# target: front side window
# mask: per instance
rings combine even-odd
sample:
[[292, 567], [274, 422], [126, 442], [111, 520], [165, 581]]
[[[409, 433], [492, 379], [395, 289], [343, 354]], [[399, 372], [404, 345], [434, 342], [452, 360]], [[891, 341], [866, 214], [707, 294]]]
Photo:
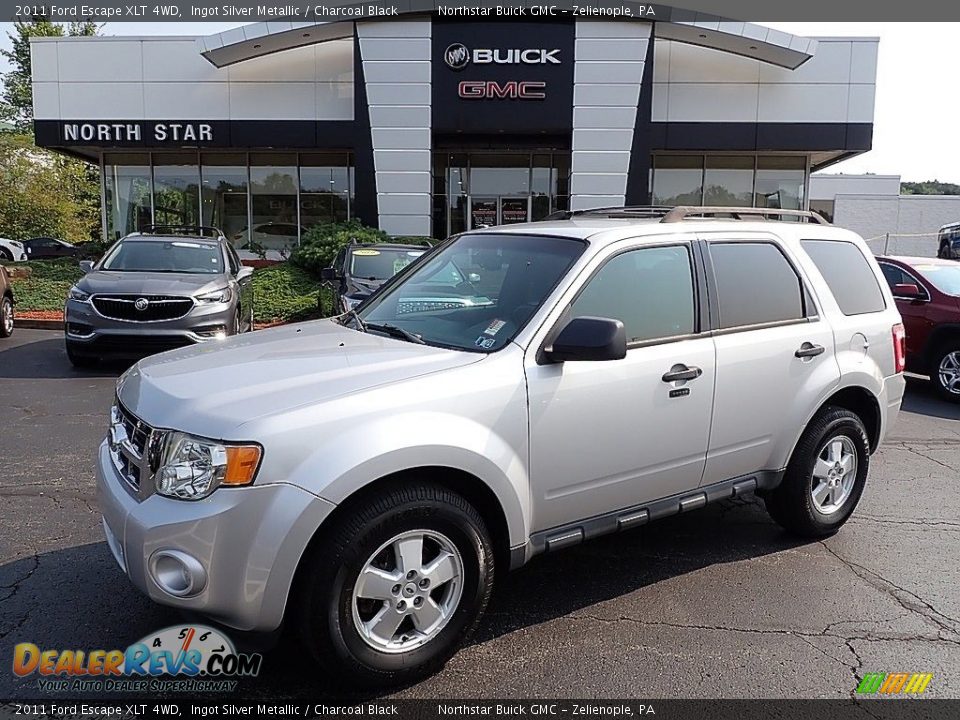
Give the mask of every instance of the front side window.
[[223, 272], [222, 256], [218, 245], [210, 243], [200, 243], [183, 240], [128, 240], [116, 244], [97, 269], [111, 271], [189, 273], [218, 274]]
[[804, 296], [801, 280], [778, 247], [770, 242], [715, 242], [710, 244], [710, 255], [713, 265], [719, 309], [719, 321], [722, 329], [790, 321], [804, 318]]
[[574, 239], [529, 235], [484, 233], [463, 235], [437, 249], [371, 299], [358, 314], [369, 331], [399, 336], [406, 333], [427, 344], [479, 352], [490, 352], [502, 348], [519, 332], [583, 251], [586, 243]]
[[643, 342], [695, 333], [695, 309], [693, 271], [689, 249], [685, 246], [643, 248], [622, 253], [609, 260], [590, 280], [571, 306], [571, 317], [591, 316], [617, 319], [624, 323], [628, 343]]
[[884, 311], [886, 306], [879, 284], [873, 270], [861, 250], [851, 242], [826, 240], [804, 240], [800, 243], [820, 272], [835, 298], [842, 313], [848, 316]]

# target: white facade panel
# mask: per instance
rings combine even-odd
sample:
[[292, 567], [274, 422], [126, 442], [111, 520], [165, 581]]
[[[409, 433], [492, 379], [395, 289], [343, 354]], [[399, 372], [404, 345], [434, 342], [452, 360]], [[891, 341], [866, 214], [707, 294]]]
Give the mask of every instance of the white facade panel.
[[101, 42], [85, 39], [68, 39], [58, 43], [58, 74], [60, 82], [83, 82], [91, 80], [116, 81], [139, 81], [143, 79], [141, 41], [113, 41]]
[[430, 150], [394, 150], [374, 149], [374, 165], [376, 171], [404, 171], [411, 167], [419, 167], [430, 163], [431, 155]]
[[392, 215], [430, 215], [431, 207], [430, 195], [422, 193], [414, 193], [393, 192], [389, 193], [378, 193], [378, 209], [381, 214]]
[[59, 85], [55, 82], [34, 82], [32, 90], [33, 92], [33, 110], [35, 119], [56, 119], [62, 117], [60, 110], [60, 106]]
[[316, 72], [316, 80], [321, 81], [327, 80], [352, 83], [354, 76], [354, 47], [353, 38], [325, 42], [315, 46]]
[[419, 172], [407, 170], [403, 171], [376, 171], [378, 193], [389, 193], [393, 192], [404, 193], [417, 193], [430, 194], [431, 172]]
[[605, 129], [633, 129], [636, 121], [636, 106], [632, 107], [575, 107], [573, 117], [574, 127]]
[[361, 40], [368, 38], [431, 38], [432, 23], [428, 20], [377, 21], [357, 21], [357, 30]]
[[187, 82], [226, 82], [229, 78], [228, 69], [218, 69], [196, 52], [194, 39], [179, 40], [159, 39], [155, 41], [145, 41], [141, 42], [144, 81]]
[[316, 118], [316, 87], [313, 83], [301, 82], [274, 83], [268, 82], [246, 82], [242, 83], [230, 83], [230, 119], [271, 119], [308, 120]]
[[878, 49], [879, 43], [877, 39], [862, 40], [858, 39], [851, 44], [850, 78], [851, 83], [866, 84], [875, 84], [877, 75]]
[[668, 117], [669, 105], [670, 85], [667, 83], [653, 83], [652, 89], [651, 120], [655, 122], [665, 122]]
[[59, 80], [58, 57], [58, 42], [32, 42], [30, 46], [32, 78], [34, 82], [55, 82]]
[[571, 210], [583, 210], [602, 207], [613, 207], [622, 206], [624, 202], [624, 195], [620, 194], [616, 195], [575, 195], [571, 197]]
[[379, 61], [369, 62], [364, 59], [364, 75], [367, 82], [376, 83], [429, 83], [431, 79], [431, 64], [427, 61], [405, 61], [395, 62]]
[[636, 107], [639, 101], [640, 83], [624, 84], [587, 84], [575, 85], [573, 99], [574, 107], [585, 106]]
[[319, 120], [354, 120], [354, 83], [334, 83], [319, 83], [315, 84], [316, 96], [316, 104], [315, 117]]
[[431, 111], [429, 106], [404, 106], [382, 105], [370, 105], [369, 110], [371, 125], [377, 127], [429, 127]]
[[614, 38], [644, 40], [650, 38], [650, 25], [644, 22], [632, 21], [622, 21], [604, 22], [587, 20], [576, 22], [576, 38]]
[[630, 151], [575, 151], [572, 155], [572, 163], [577, 167], [579, 172], [586, 173], [606, 172], [619, 173], [627, 173], [631, 155]]
[[202, 120], [225, 120], [230, 118], [230, 108], [229, 87], [227, 83], [202, 83], [152, 82], [144, 85], [144, 116], [150, 118], [160, 118], [174, 120], [189, 120], [198, 118], [198, 113], [202, 113]]
[[758, 114], [758, 98], [759, 86], [755, 84], [729, 84], [723, 85], [699, 83], [671, 83], [669, 89], [667, 120], [673, 122], [756, 122]]
[[430, 105], [431, 101], [431, 83], [406, 83], [402, 84], [382, 83], [374, 83], [366, 82], [366, 88], [367, 100], [369, 105]]
[[[229, 73], [230, 82], [312, 82], [317, 80], [317, 63], [315, 55], [315, 46], [307, 46], [263, 56], [251, 61], [237, 63], [220, 71]], [[336, 79], [328, 77], [322, 79]]]
[[578, 59], [575, 67], [574, 80], [575, 84], [604, 83], [634, 83], [639, 84], [642, 79], [644, 62], [600, 62], [582, 61]]
[[594, 151], [629, 151], [632, 144], [633, 130], [613, 130], [574, 128], [572, 147], [573, 151], [583, 150]]
[[371, 129], [373, 140], [373, 147], [379, 149], [429, 149], [431, 143], [430, 132], [428, 128], [375, 128]]
[[405, 215], [397, 215], [381, 213], [379, 217], [380, 228], [389, 234], [396, 236], [431, 236], [431, 218], [429, 214]]
[[60, 110], [64, 118], [97, 120], [112, 119], [138, 119], [144, 117], [143, 83], [78, 82], [60, 83]]
[[760, 66], [765, 64], [753, 59], [731, 54], [710, 48], [689, 45], [673, 41], [658, 41], [658, 44], [668, 44], [670, 48], [669, 57], [665, 71], [667, 77], [661, 79], [655, 77], [655, 81], [668, 81], [672, 83], [731, 83], [738, 84], [759, 82]]
[[[761, 84], [759, 90], [758, 122], [822, 122], [845, 123], [847, 119], [847, 110], [849, 86], [845, 84]], [[674, 99], [671, 93], [671, 105]]]
[[596, 173], [578, 172], [572, 176], [571, 185], [571, 193], [575, 195], [599, 195], [622, 196], [626, 193], [627, 173]]
[[419, 38], [394, 38], [388, 43], [377, 41], [361, 40], [361, 45], [364, 61], [384, 61], [388, 62], [409, 61], [418, 61], [429, 56], [431, 49], [431, 42], [429, 36]]
[[575, 55], [577, 60], [590, 61], [623, 61], [644, 62], [646, 55], [646, 42], [626, 43], [612, 42], [608, 39], [576, 39], [575, 44]]
[[674, 43], [668, 40], [656, 39], [654, 43], [653, 61], [654, 59], [653, 78], [653, 83], [665, 83], [669, 81], [669, 74], [672, 50]]
[[778, 67], [760, 62], [760, 83], [849, 83], [850, 77], [851, 41], [820, 41], [816, 52], [813, 57], [794, 70]]
[[874, 116], [876, 87], [871, 84], [857, 84], [849, 86], [848, 114], [847, 121], [851, 123], [872, 123]]

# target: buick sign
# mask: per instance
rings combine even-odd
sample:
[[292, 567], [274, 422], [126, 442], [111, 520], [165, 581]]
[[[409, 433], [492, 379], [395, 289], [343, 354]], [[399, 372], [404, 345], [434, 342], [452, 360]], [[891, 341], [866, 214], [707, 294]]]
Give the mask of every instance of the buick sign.
[[533, 48], [519, 49], [504, 49], [478, 48], [471, 51], [462, 43], [453, 43], [448, 46], [443, 54], [444, 61], [452, 70], [462, 70], [471, 62], [477, 65], [495, 64], [500, 65], [530, 65], [561, 64], [559, 57], [560, 49]]

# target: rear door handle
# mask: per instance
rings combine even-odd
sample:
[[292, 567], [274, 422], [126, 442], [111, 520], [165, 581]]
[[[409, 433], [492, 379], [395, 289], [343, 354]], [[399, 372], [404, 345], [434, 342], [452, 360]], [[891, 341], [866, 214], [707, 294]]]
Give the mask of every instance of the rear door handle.
[[795, 350], [795, 356], [798, 358], [809, 358], [819, 356], [825, 352], [825, 348], [820, 345], [813, 344], [809, 342], [804, 342], [799, 349]]
[[670, 383], [678, 381], [689, 380], [693, 380], [699, 377], [703, 372], [701, 368], [693, 366], [688, 366], [680, 364], [675, 371], [673, 368], [662, 376], [662, 381], [666, 383]]

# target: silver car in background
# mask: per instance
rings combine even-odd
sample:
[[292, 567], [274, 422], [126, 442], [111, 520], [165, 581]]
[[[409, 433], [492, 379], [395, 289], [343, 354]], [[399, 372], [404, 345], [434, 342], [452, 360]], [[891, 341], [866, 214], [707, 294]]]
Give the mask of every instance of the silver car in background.
[[252, 268], [242, 266], [236, 251], [221, 234], [211, 237], [137, 233], [123, 238], [110, 248], [100, 261], [80, 263], [86, 274], [70, 289], [65, 308], [65, 339], [68, 358], [74, 366], [87, 366], [106, 356], [137, 357], [178, 347], [220, 339], [253, 329]]

